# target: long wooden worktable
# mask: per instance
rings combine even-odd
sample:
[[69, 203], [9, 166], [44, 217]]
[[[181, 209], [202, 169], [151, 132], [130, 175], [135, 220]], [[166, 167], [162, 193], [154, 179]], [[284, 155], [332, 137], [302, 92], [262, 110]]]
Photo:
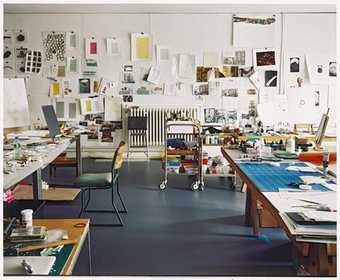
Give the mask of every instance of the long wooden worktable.
[[280, 212], [265, 193], [261, 191], [240, 167], [237, 160], [240, 156], [241, 152], [234, 150], [229, 150], [222, 147], [221, 151], [223, 155], [229, 163], [231, 168], [236, 172], [241, 179], [247, 186], [246, 193], [245, 220], [245, 226], [253, 226], [253, 232], [256, 237], [260, 235], [259, 211], [258, 204], [260, 203], [262, 208], [266, 209], [272, 216], [278, 225], [284, 230], [291, 241], [293, 246], [293, 258], [303, 265], [305, 270], [312, 276], [336, 276], [336, 242], [301, 242], [296, 240], [296, 236], [292, 233], [290, 228], [286, 223], [280, 214]]

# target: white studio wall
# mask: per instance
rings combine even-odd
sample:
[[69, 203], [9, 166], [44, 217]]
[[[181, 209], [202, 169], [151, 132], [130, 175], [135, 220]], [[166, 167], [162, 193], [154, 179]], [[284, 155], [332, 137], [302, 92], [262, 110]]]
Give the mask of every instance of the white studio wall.
[[[122, 76], [123, 65], [133, 64], [136, 80], [140, 80], [142, 72], [154, 65], [160, 70], [160, 83], [164, 85], [163, 94], [141, 95], [134, 94], [132, 105], [159, 106], [186, 106], [215, 107], [229, 109], [233, 108], [243, 110], [247, 108], [248, 98], [253, 99], [260, 103], [260, 114], [274, 103], [280, 103], [281, 113], [267, 115], [265, 119], [273, 118], [273, 122], [284, 121], [295, 123], [302, 122], [318, 122], [327, 105], [331, 107], [331, 118], [329, 126], [334, 129], [335, 123], [335, 85], [328, 81], [315, 85], [311, 83], [307, 65], [308, 57], [319, 59], [315, 54], [323, 53], [325, 61], [334, 59], [336, 50], [335, 40], [336, 36], [336, 14], [276, 14], [275, 35], [271, 46], [261, 45], [261, 38], [252, 46], [233, 46], [233, 14], [227, 14], [36, 14], [4, 14], [4, 28], [10, 30], [23, 29], [28, 35], [27, 49], [43, 51], [42, 33], [48, 31], [74, 31], [77, 35], [77, 48], [67, 52], [67, 56], [78, 57], [84, 68], [85, 46], [85, 38], [93, 38], [97, 43], [97, 79], [103, 78], [114, 83], [116, 96]], [[175, 79], [172, 74], [172, 62], [159, 65], [156, 59], [156, 45], [169, 47], [170, 57], [180, 54], [196, 55], [196, 66], [204, 65], [205, 60], [212, 59], [212, 54], [220, 56], [220, 68], [223, 68], [221, 57], [227, 52], [243, 49], [251, 67], [252, 63], [253, 49], [262, 49], [269, 48], [275, 50], [275, 66], [268, 69], [273, 72], [277, 71], [276, 87], [265, 86], [264, 70], [259, 70], [259, 85], [256, 89], [247, 77], [237, 78], [225, 78], [219, 85], [209, 84], [210, 95], [197, 97], [193, 95], [193, 81]], [[41, 105], [48, 102], [54, 105], [55, 101], [48, 97], [52, 83], [43, 72], [37, 74], [30, 74], [27, 82], [32, 121], [43, 118], [39, 109]], [[131, 61], [130, 34], [142, 32], [152, 34], [153, 52], [151, 61]], [[292, 56], [301, 56], [301, 77], [303, 81], [302, 87], [298, 87], [295, 74], [288, 73], [287, 63]], [[84, 97], [79, 94], [78, 78], [84, 78], [81, 72], [68, 74], [59, 81], [67, 79], [72, 92], [69, 97], [74, 98]], [[314, 100], [315, 91], [319, 91], [321, 100], [318, 108], [313, 108], [313, 102], [307, 102], [311, 107], [298, 107], [296, 95], [301, 93], [306, 99]], [[243, 88], [237, 102], [221, 96], [220, 90], [223, 85], [227, 88]], [[120, 44], [120, 56], [108, 56], [106, 40], [108, 37], [117, 39]], [[256, 97], [250, 97], [243, 93], [252, 88], [257, 90]], [[286, 78], [292, 82], [289, 86]]]

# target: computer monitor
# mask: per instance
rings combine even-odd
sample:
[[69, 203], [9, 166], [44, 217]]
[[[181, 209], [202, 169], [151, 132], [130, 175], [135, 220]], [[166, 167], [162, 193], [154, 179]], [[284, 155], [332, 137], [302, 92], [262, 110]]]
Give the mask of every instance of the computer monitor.
[[48, 127], [49, 132], [52, 138], [53, 139], [61, 135], [61, 133], [58, 122], [56, 114], [53, 106], [51, 105], [43, 105], [42, 108], [43, 114]]
[[330, 109], [328, 108], [327, 112], [324, 114], [322, 116], [315, 139], [315, 143], [317, 147], [317, 148], [321, 146], [322, 141], [325, 134], [325, 133], [329, 118], [328, 114]]

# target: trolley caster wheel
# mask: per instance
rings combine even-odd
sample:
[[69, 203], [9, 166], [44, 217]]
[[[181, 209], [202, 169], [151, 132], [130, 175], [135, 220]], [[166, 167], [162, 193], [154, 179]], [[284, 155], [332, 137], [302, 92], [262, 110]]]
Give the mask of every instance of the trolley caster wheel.
[[203, 182], [199, 184], [200, 190], [203, 191], [204, 191], [204, 187], [205, 189], [204, 184]]
[[165, 182], [163, 182], [159, 185], [159, 189], [162, 190], [166, 189], [167, 186]]
[[200, 186], [198, 182], [194, 182], [193, 184], [192, 182], [191, 189], [194, 191], [198, 190]]

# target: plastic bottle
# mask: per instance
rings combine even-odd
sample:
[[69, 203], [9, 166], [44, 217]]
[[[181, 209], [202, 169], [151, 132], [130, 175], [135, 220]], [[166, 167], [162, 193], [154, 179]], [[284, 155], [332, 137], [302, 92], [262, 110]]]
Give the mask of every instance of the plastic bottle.
[[286, 152], [291, 153], [295, 153], [295, 140], [292, 136], [288, 138], [286, 145]]
[[17, 135], [15, 136], [14, 149], [14, 155], [15, 159], [19, 159], [21, 156], [21, 145], [19, 140], [19, 136]]

